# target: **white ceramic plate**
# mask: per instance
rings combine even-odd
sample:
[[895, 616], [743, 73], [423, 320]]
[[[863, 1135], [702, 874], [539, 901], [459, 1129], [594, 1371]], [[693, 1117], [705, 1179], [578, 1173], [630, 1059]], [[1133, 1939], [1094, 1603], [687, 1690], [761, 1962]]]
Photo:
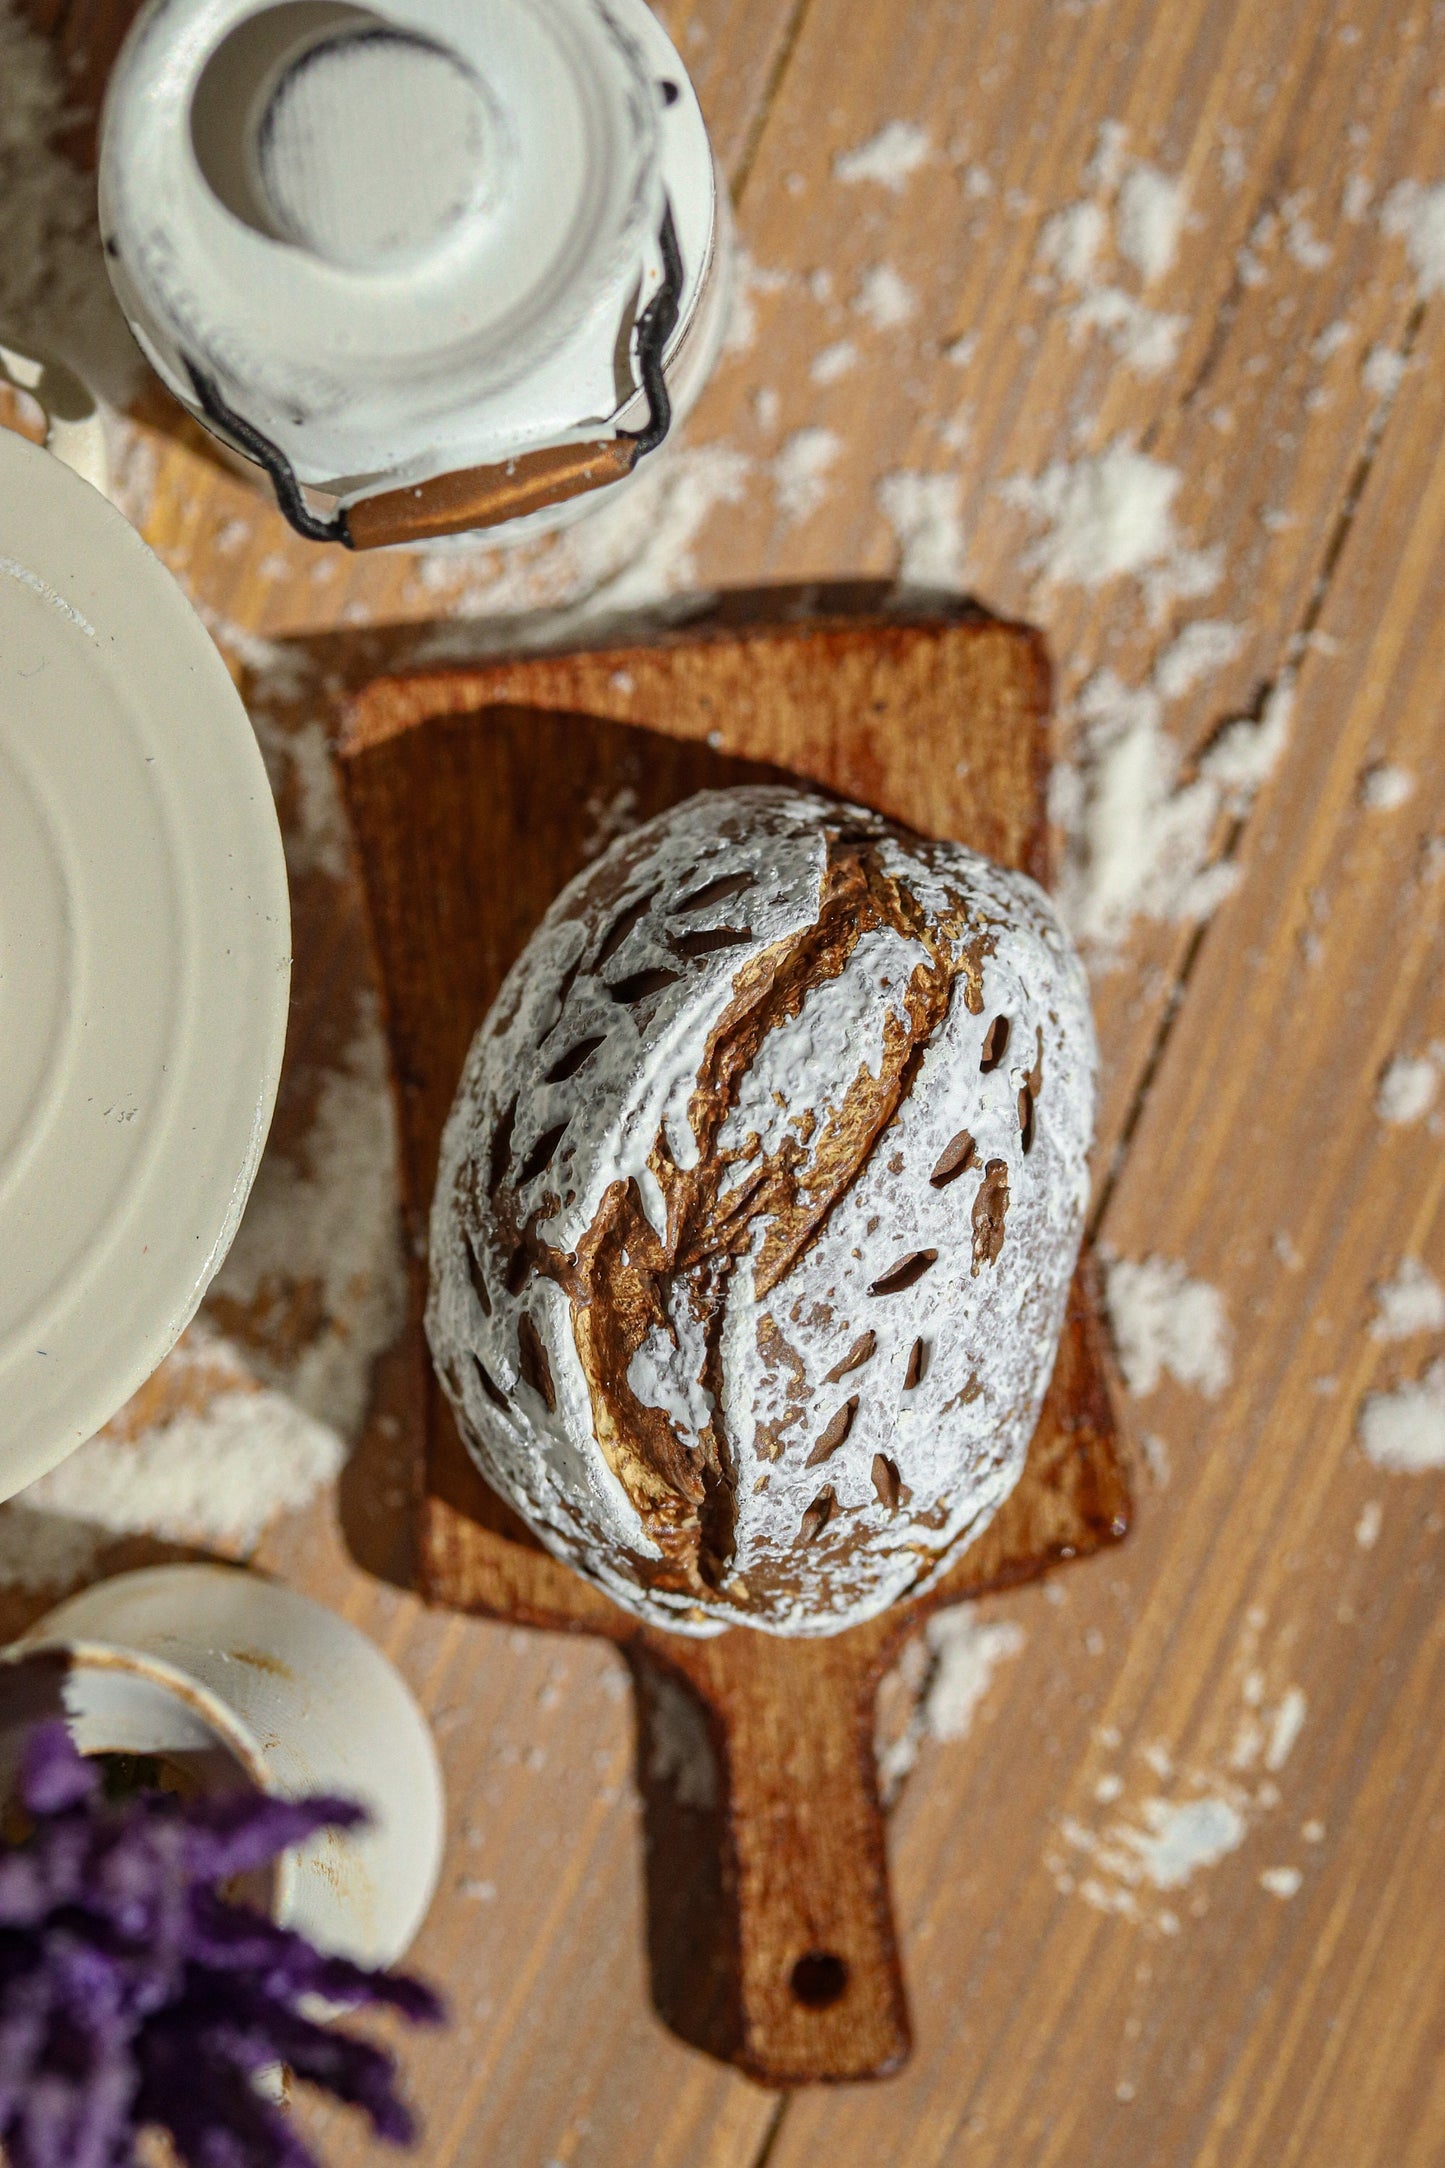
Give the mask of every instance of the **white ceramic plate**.
[[107, 500], [48, 454], [0, 429], [0, 1498], [15, 1493], [98, 1429], [156, 1367], [189, 1321], [232, 1239], [261, 1154], [278, 1082], [289, 989], [290, 925], [283, 855], [271, 793], [248, 718], [217, 651], [170, 576]]

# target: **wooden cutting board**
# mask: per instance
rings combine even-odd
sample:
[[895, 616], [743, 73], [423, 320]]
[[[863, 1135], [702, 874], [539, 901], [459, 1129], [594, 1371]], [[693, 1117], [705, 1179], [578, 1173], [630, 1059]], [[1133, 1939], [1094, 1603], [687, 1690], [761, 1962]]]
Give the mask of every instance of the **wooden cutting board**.
[[[378, 957], [400, 1112], [404, 1195], [415, 1259], [414, 1318], [424, 1298], [424, 1236], [443, 1126], [469, 1042], [509, 967], [558, 890], [617, 834], [699, 790], [791, 774], [864, 801], [924, 832], [957, 839], [1046, 879], [1049, 668], [1037, 634], [963, 608], [926, 620], [874, 616], [715, 624], [653, 643], [374, 678], [347, 705], [340, 753]], [[784, 1639], [738, 1628], [703, 1641], [646, 1628], [544, 1550], [471, 1465], [413, 1323], [416, 1388], [425, 1403], [425, 1464], [420, 1473], [420, 1577], [431, 1601], [542, 1627], [604, 1634], [624, 1649], [639, 1687], [639, 1766], [648, 1840], [650, 1958], [657, 2007], [681, 2036], [776, 2086], [883, 2075], [900, 2067], [910, 2049], [906, 1999], [891, 1910], [873, 1741], [878, 1682], [932, 1610], [1030, 1577], [1123, 1536], [1130, 1509], [1090, 1265], [1082, 1261], [1055, 1372], [1023, 1480], [989, 1529], [930, 1594], [830, 1639]]]

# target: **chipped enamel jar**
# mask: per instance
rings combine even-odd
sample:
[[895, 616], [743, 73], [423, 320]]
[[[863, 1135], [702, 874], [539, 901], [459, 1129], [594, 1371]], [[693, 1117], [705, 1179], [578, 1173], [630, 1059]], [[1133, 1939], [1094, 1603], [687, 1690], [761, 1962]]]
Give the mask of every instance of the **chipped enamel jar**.
[[698, 394], [718, 351], [724, 321], [728, 219], [698, 101], [675, 49], [643, 0], [387, 0], [384, 8], [337, 0], [150, 0], [133, 25], [110, 79], [103, 120], [99, 188], [108, 271], [140, 346], [176, 397], [226, 444], [268, 470], [282, 509], [303, 534], [362, 548], [497, 527], [514, 536], [543, 530], [622, 486]]
[[705, 793], [621, 840], [557, 898], [473, 1042], [444, 1140], [431, 1226], [430, 1343], [465, 1439], [484, 1474], [553, 1550], [650, 1623], [696, 1633], [739, 1622], [782, 1633], [825, 1634], [856, 1624], [928, 1584], [980, 1533], [1019, 1479], [1055, 1358], [1087, 1200], [1096, 1052], [1084, 974], [1038, 886], [953, 844], [924, 841], [869, 813], [785, 788]]
[[435, 1886], [445, 1837], [442, 1781], [429, 1727], [403, 1680], [380, 1651], [351, 1625], [298, 1593], [238, 1569], [185, 1564], [128, 1573], [97, 1584], [54, 1609], [0, 1658], [0, 1784], [10, 1776], [30, 1724], [63, 1715], [81, 1752], [157, 1755], [206, 1791], [246, 1783], [285, 1799], [322, 1792], [361, 1801], [372, 1817], [364, 1828], [321, 1831], [278, 1861], [270, 1901], [275, 1919], [304, 1933], [316, 1946], [369, 1965], [388, 1966], [400, 1958], [419, 1931]]

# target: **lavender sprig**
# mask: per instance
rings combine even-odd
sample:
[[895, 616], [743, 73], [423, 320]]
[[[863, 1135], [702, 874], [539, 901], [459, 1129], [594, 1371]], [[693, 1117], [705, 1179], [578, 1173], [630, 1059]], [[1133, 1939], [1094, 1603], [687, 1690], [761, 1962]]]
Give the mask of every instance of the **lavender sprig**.
[[396, 2064], [388, 2053], [306, 2015], [305, 1999], [394, 2009], [414, 2023], [440, 2023], [442, 2006], [425, 1984], [320, 1953], [301, 1935], [219, 1894], [218, 1885], [258, 1868], [325, 1827], [356, 1827], [365, 1813], [351, 1802], [323, 1797], [287, 1802], [250, 1792], [186, 1801], [156, 1790], [115, 1805], [104, 1801], [99, 1770], [77, 1752], [62, 1721], [37, 1725], [26, 1742], [16, 1793], [34, 1832], [0, 1852], [0, 2137], [13, 2168], [135, 2168], [137, 2133], [148, 2124], [164, 2127], [189, 2168], [319, 2168], [288, 2119], [254, 2086], [257, 2075], [279, 2063], [366, 2115], [378, 2136], [403, 2145], [415, 2135], [412, 2118], [395, 2090]]

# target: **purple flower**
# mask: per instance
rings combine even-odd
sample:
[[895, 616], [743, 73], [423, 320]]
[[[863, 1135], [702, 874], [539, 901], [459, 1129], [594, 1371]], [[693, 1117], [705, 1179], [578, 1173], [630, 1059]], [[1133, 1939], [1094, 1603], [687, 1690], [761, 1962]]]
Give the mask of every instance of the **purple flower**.
[[356, 1827], [365, 1813], [351, 1802], [323, 1797], [287, 1802], [249, 1791], [191, 1800], [148, 1790], [116, 1805], [105, 1800], [99, 1769], [76, 1751], [63, 1721], [36, 1726], [26, 1743], [16, 1794], [34, 1832], [0, 1851], [0, 2137], [13, 2168], [134, 2168], [136, 2135], [145, 2125], [163, 2126], [189, 2168], [318, 2168], [290, 2121], [257, 2090], [256, 2078], [278, 2064], [365, 2113], [379, 2137], [409, 2143], [413, 2122], [395, 2089], [396, 2065], [387, 2053], [306, 2014], [308, 1997], [349, 2006], [390, 2006], [415, 2023], [441, 2022], [439, 1999], [419, 1981], [377, 1972], [317, 1951], [304, 1937], [219, 1894], [218, 1885], [254, 1870], [326, 1827]]

